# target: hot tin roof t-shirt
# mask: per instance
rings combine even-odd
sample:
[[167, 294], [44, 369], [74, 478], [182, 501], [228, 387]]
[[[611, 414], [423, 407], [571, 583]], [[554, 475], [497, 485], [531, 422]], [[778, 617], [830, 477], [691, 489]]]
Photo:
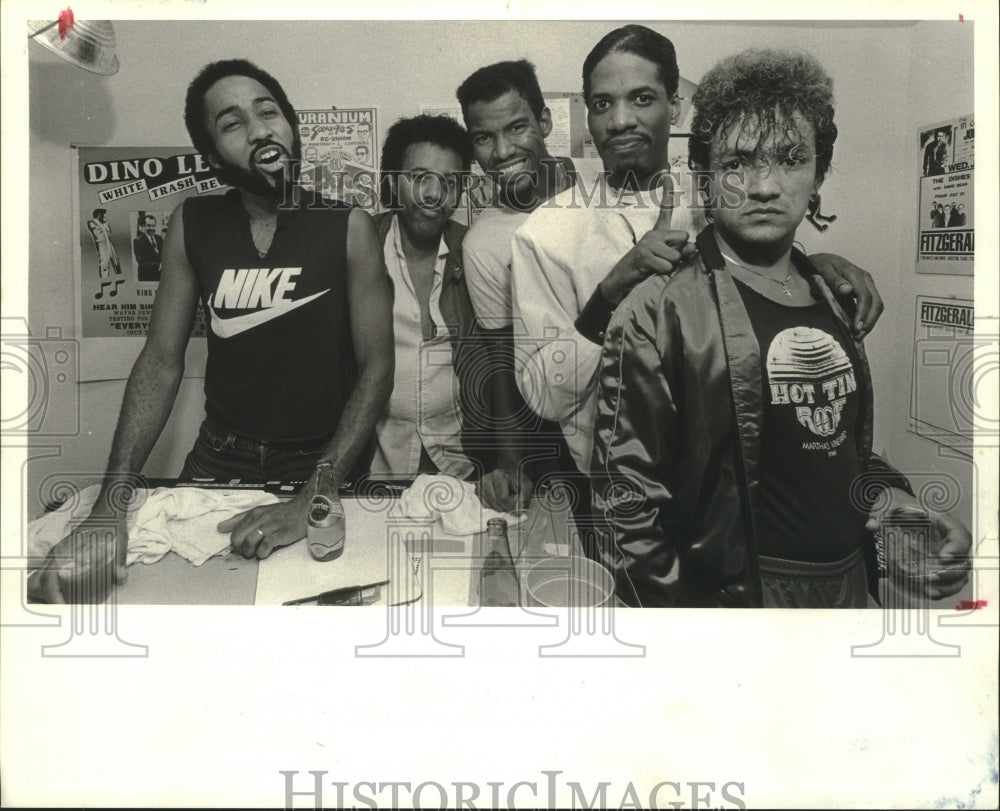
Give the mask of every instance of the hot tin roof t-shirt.
[[859, 408], [854, 350], [846, 342], [834, 315], [823, 305], [788, 306], [773, 301], [737, 282], [761, 351], [764, 404], [760, 473], [760, 510], [756, 526], [760, 554], [795, 561], [828, 562], [842, 559], [861, 546], [866, 514], [852, 505], [851, 487], [860, 470], [855, 441], [855, 429]]

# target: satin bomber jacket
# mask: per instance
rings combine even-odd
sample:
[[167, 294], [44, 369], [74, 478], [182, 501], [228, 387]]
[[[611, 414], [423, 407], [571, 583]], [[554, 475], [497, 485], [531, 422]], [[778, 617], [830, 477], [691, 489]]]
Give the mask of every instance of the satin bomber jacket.
[[[698, 254], [671, 277], [655, 275], [640, 283], [616, 310], [606, 334], [599, 376], [599, 393], [592, 472], [597, 519], [606, 521], [602, 557], [615, 576], [617, 596], [628, 606], [761, 607], [755, 520], [759, 505], [759, 467], [763, 400], [760, 349], [738, 290], [726, 267], [709, 225], [697, 237]], [[863, 345], [853, 341], [847, 317], [805, 255], [795, 250], [794, 264], [837, 318], [848, 346], [854, 345], [860, 406], [854, 434], [862, 474], [852, 488], [857, 502], [869, 509], [882, 487], [895, 486], [910, 492], [908, 481], [872, 452], [872, 384]], [[865, 553], [870, 592], [878, 600], [874, 539], [866, 532]]]

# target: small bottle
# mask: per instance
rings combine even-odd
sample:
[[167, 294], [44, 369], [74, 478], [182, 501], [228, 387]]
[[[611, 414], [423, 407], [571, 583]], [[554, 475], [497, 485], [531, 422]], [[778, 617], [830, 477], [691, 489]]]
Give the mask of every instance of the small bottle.
[[507, 521], [502, 518], [491, 518], [486, 524], [486, 536], [490, 542], [490, 550], [495, 549], [502, 554], [510, 554], [510, 543], [507, 539]]
[[488, 540], [487, 553], [481, 569], [480, 588], [480, 604], [484, 606], [495, 606], [512, 607], [518, 605], [518, 586], [509, 547], [507, 520], [500, 518], [492, 518], [487, 521], [487, 536]]
[[338, 558], [344, 550], [346, 524], [344, 512], [333, 477], [332, 465], [331, 461], [321, 461], [317, 467], [316, 487], [309, 508], [307, 542], [310, 554], [317, 561], [329, 561]]

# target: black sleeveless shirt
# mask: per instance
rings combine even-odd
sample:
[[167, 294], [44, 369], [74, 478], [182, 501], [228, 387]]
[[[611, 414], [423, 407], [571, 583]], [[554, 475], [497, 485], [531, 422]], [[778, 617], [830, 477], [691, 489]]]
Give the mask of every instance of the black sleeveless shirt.
[[184, 202], [183, 215], [186, 253], [198, 279], [207, 326], [208, 355], [205, 378], [206, 409], [209, 419], [234, 432], [262, 440], [281, 441], [307, 440], [333, 434], [357, 377], [347, 295], [346, 242], [350, 207], [332, 204], [327, 208], [300, 208], [280, 211], [272, 243], [264, 259], [258, 255], [251, 236], [250, 220], [236, 189], [225, 194], [191, 198]]

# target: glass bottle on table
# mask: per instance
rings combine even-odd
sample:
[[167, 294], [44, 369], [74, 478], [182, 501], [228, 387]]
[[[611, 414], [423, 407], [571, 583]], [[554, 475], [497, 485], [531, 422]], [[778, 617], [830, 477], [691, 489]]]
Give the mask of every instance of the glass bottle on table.
[[487, 521], [487, 532], [491, 550], [496, 550], [502, 554], [510, 555], [508, 532], [508, 524], [506, 520], [502, 518], [492, 518]]
[[487, 542], [486, 555], [482, 565], [480, 587], [480, 604], [484, 606], [514, 606], [518, 604], [517, 580], [509, 542], [507, 521], [501, 518], [490, 518], [487, 523]]
[[332, 464], [328, 459], [318, 463], [315, 490], [309, 507], [308, 518], [307, 545], [312, 557], [318, 561], [330, 561], [340, 557], [344, 550], [346, 527], [345, 515], [333, 475]]

